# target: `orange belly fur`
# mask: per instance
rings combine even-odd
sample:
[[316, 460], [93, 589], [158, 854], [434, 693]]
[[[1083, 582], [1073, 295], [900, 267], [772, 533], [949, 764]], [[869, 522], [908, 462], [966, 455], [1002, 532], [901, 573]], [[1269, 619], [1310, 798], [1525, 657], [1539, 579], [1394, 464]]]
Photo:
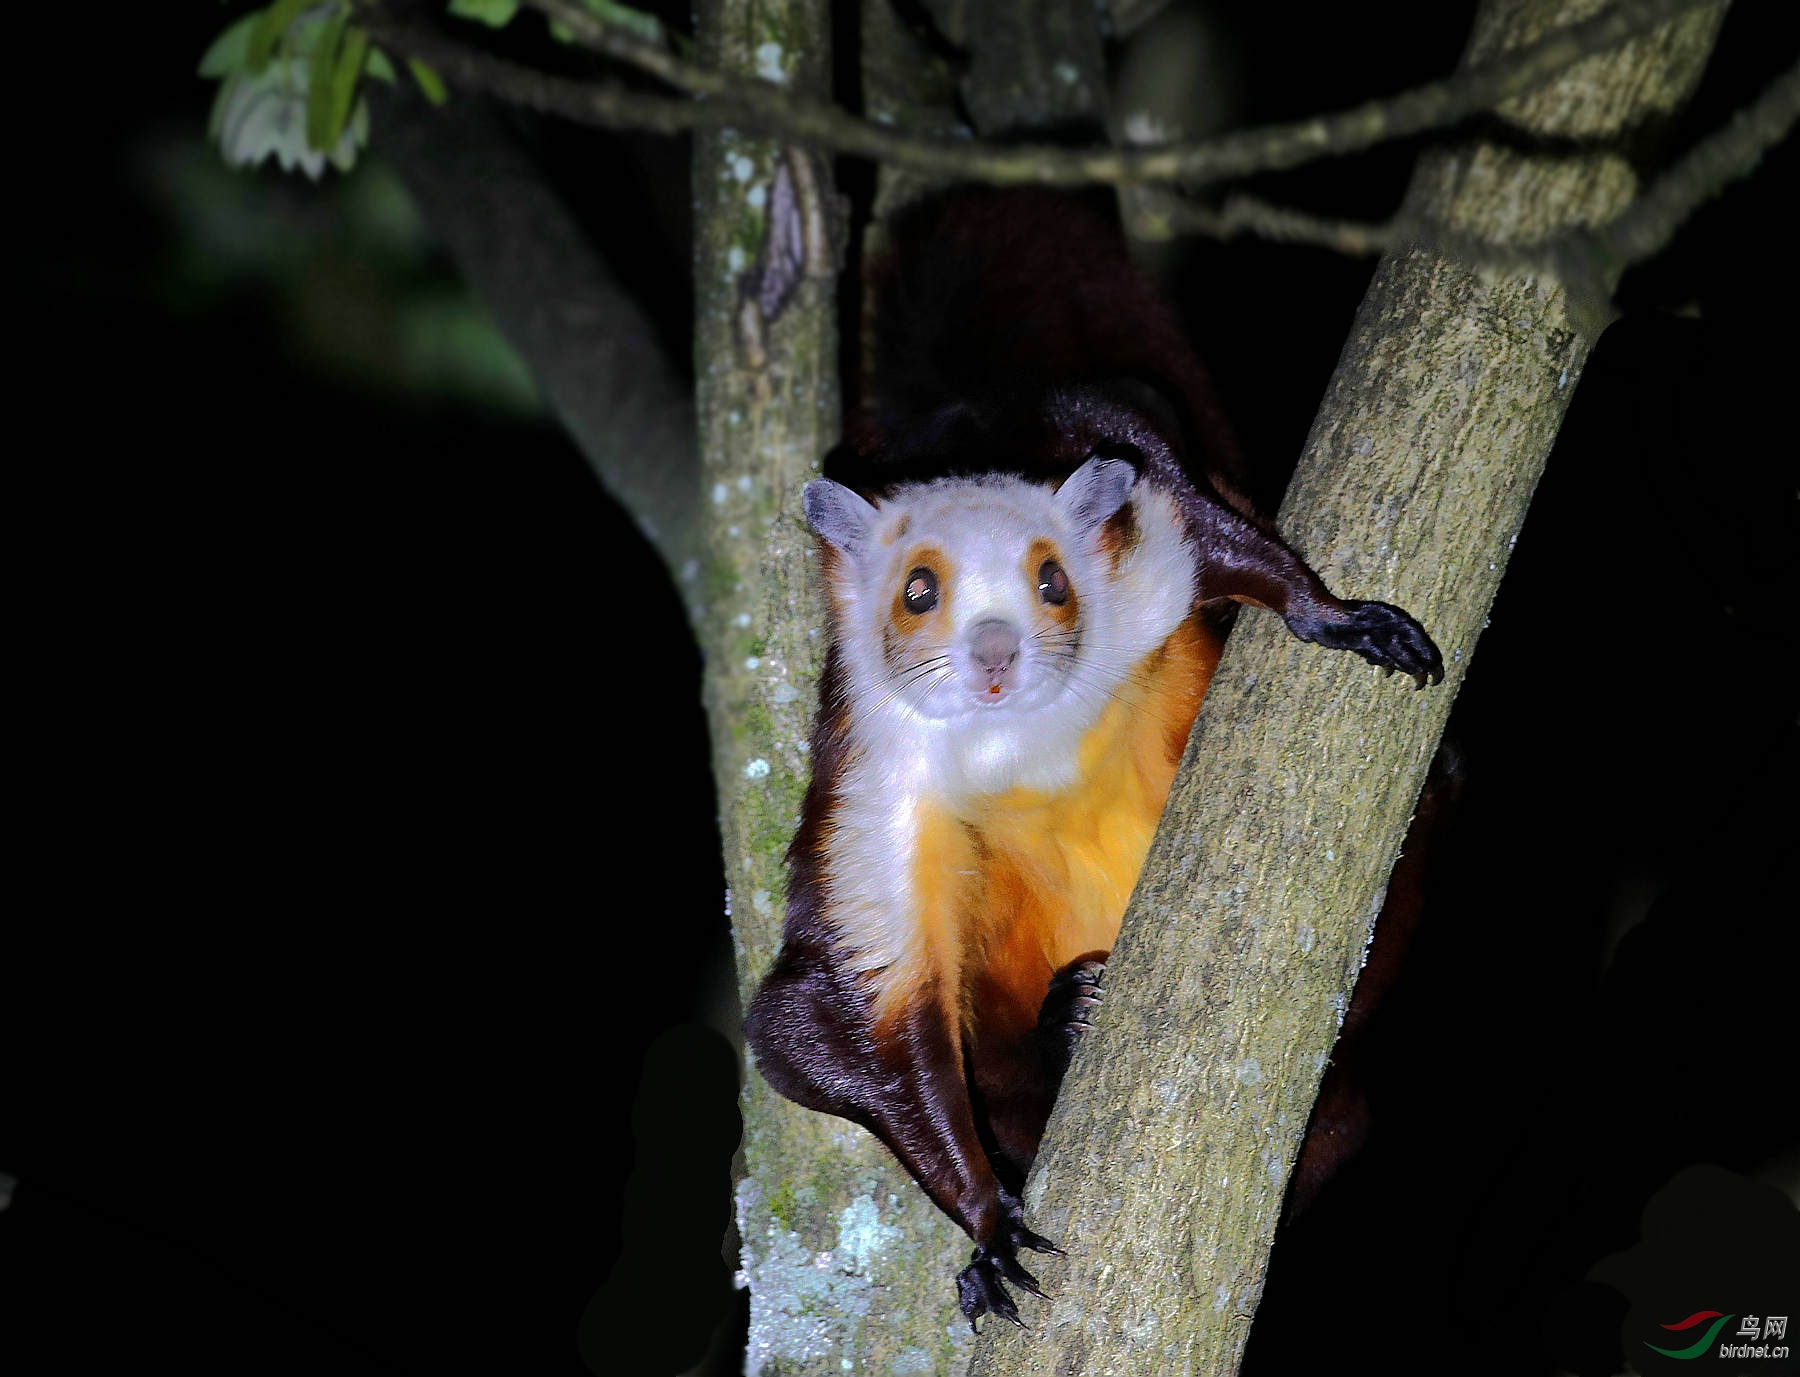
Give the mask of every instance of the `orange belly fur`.
[[1138, 666], [1080, 743], [1078, 781], [1058, 793], [1019, 788], [954, 809], [935, 804], [920, 816], [912, 879], [921, 964], [880, 991], [878, 1023], [910, 1004], [928, 984], [969, 1030], [978, 1053], [1004, 1057], [1033, 1031], [1052, 973], [1075, 959], [1110, 949], [1149, 847], [1199, 705], [1223, 646], [1215, 631], [1192, 616]]

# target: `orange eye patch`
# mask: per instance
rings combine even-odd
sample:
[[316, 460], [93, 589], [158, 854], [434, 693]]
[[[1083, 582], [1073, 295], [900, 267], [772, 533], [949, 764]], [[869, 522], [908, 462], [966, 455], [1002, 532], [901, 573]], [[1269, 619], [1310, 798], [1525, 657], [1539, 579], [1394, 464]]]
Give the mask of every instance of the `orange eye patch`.
[[1077, 618], [1079, 606], [1077, 592], [1062, 565], [1055, 543], [1041, 537], [1032, 543], [1024, 562], [1024, 569], [1031, 587], [1035, 589], [1041, 606], [1053, 621], [1062, 626], [1072, 625]]
[[936, 546], [917, 546], [893, 566], [902, 572], [894, 580], [894, 594], [889, 606], [886, 634], [888, 638], [917, 636], [928, 625], [940, 625], [934, 614], [945, 608], [950, 600], [954, 566]]

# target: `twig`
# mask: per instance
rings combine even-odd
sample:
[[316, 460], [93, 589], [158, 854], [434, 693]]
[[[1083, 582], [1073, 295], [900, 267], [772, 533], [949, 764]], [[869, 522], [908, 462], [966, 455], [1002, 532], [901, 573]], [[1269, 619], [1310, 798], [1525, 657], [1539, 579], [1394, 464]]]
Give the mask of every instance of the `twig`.
[[766, 132], [829, 151], [859, 156], [929, 174], [994, 182], [1064, 185], [1178, 182], [1189, 186], [1292, 166], [1446, 126], [1533, 89], [1582, 59], [1607, 50], [1706, 0], [1630, 0], [1484, 66], [1352, 109], [1196, 142], [1153, 147], [1072, 149], [1043, 145], [1002, 146], [916, 137], [857, 118], [828, 103], [802, 98], [772, 83], [708, 69], [611, 28], [557, 0], [531, 0], [569, 26], [580, 42], [695, 95], [692, 100], [640, 93], [611, 82], [584, 82], [554, 77], [472, 51], [423, 28], [391, 22], [372, 10], [368, 28], [380, 42], [432, 64], [458, 84], [582, 122], [663, 132], [726, 127]]
[[452, 87], [489, 94], [509, 103], [548, 112], [580, 123], [670, 135], [701, 129], [739, 126], [755, 128], [759, 124], [737, 105], [640, 92], [608, 79], [575, 80], [555, 76], [480, 52], [428, 28], [396, 22], [376, 14], [365, 25], [375, 43], [424, 62], [448, 80]]
[[1193, 233], [1224, 240], [1248, 232], [1272, 240], [1317, 245], [1351, 256], [1372, 256], [1412, 242], [1493, 270], [1554, 276], [1573, 291], [1595, 291], [1605, 298], [1621, 273], [1664, 249], [1680, 226], [1698, 207], [1753, 170], [1765, 152], [1785, 137], [1800, 120], [1800, 67], [1799, 63], [1774, 81], [1752, 104], [1735, 113], [1729, 125], [1702, 141], [1645, 189], [1620, 215], [1606, 224], [1523, 245], [1464, 235], [1404, 214], [1380, 224], [1319, 217], [1244, 195], [1232, 195], [1217, 208], [1183, 201], [1161, 190], [1140, 189], [1126, 201], [1134, 235], [1155, 240]]
[[565, 27], [578, 45], [629, 64], [694, 96], [729, 97], [749, 108], [756, 102], [772, 98], [777, 105], [800, 104], [797, 98], [773, 83], [757, 81], [684, 59], [661, 46], [599, 18], [575, 0], [523, 0], [529, 6]]
[[1232, 194], [1218, 207], [1183, 201], [1160, 189], [1141, 188], [1126, 200], [1130, 231], [1135, 238], [1157, 241], [1193, 234], [1224, 241], [1246, 233], [1270, 240], [1322, 246], [1352, 257], [1377, 255], [1408, 235], [1408, 226], [1399, 218], [1386, 222], [1361, 222], [1314, 216], [1246, 195]]
[[1679, 226], [1703, 203], [1720, 193], [1725, 186], [1753, 171], [1764, 153], [1789, 134], [1800, 119], [1800, 66], [1799, 62], [1779, 77], [1750, 105], [1735, 112], [1729, 124], [1704, 140], [1669, 168], [1617, 218], [1593, 232], [1599, 248], [1625, 267], [1656, 255], [1670, 240]]

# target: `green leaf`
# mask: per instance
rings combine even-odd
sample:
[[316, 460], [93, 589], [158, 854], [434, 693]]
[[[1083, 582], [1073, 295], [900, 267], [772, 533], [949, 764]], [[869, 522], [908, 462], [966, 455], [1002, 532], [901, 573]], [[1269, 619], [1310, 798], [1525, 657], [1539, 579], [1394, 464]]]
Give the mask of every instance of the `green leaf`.
[[416, 58], [407, 58], [409, 71], [425, 96], [433, 105], [443, 105], [447, 99], [448, 91], [441, 77], [428, 65]]
[[334, 76], [348, 18], [340, 11], [332, 16], [311, 52], [308, 64], [308, 87], [306, 111], [306, 137], [307, 147], [327, 153], [333, 145], [330, 130], [334, 92]]
[[450, 0], [448, 11], [452, 15], [481, 22], [495, 28], [504, 28], [517, 14], [519, 0]]
[[351, 26], [346, 29], [336, 65], [332, 71], [329, 121], [326, 140], [322, 146], [329, 151], [337, 147], [350, 115], [369, 46], [368, 33], [359, 27]]
[[248, 40], [243, 65], [252, 72], [260, 72], [267, 66], [278, 44], [295, 18], [306, 8], [310, 0], [277, 0], [259, 14]]
[[370, 78], [380, 80], [391, 85], [397, 81], [397, 75], [390, 58], [378, 47], [370, 46], [365, 64], [365, 72]]
[[663, 26], [657, 16], [612, 0], [582, 0], [584, 8], [604, 22], [634, 34], [647, 41], [661, 45], [664, 41]]
[[316, 5], [306, 9], [289, 28], [283, 42], [278, 49], [278, 55], [289, 58], [300, 57], [311, 57], [320, 51], [326, 38], [336, 36], [334, 31], [339, 24], [348, 20], [348, 6]]
[[259, 17], [252, 13], [242, 16], [217, 35], [200, 60], [198, 75], [208, 78], [221, 79], [244, 66], [252, 31]]

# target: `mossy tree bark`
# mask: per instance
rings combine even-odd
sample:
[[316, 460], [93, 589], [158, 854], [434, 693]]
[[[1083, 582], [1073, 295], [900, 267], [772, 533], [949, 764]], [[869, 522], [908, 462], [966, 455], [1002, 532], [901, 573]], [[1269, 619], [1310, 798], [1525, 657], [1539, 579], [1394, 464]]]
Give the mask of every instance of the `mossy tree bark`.
[[[799, 495], [839, 433], [840, 409], [832, 243], [838, 210], [824, 159], [767, 140], [724, 130], [695, 140], [697, 366], [702, 488], [698, 498], [704, 558], [678, 571], [705, 654], [705, 684], [740, 991], [747, 1002], [778, 950], [784, 901], [783, 853], [796, 825], [808, 774], [806, 750], [824, 644], [823, 608]], [[968, 1332], [948, 1302], [948, 1278], [967, 1242], [915, 1187], [885, 1149], [862, 1129], [783, 1101], [750, 1069], [744, 1087], [744, 1172], [737, 1195], [743, 1266], [753, 1297], [747, 1370], [761, 1374], [841, 1373], [845, 1357], [883, 1372], [945, 1373], [966, 1362]], [[816, 0], [711, 0], [698, 13], [703, 60], [730, 70], [761, 73], [803, 92], [827, 96], [830, 59], [826, 6]]]
[[[1280, 514], [1281, 528], [1335, 588], [1409, 607], [1437, 637], [1450, 670], [1444, 687], [1416, 694], [1352, 659], [1298, 644], [1271, 617], [1243, 617], [1206, 699], [1185, 762], [1108, 969], [1108, 999], [1063, 1088], [1028, 1194], [1029, 1218], [1070, 1253], [1040, 1272], [1056, 1299], [1030, 1334], [995, 1325], [970, 1366], [975, 1374], [1235, 1371], [1262, 1292], [1269, 1244], [1322, 1070], [1353, 986], [1405, 824], [1601, 317], [1597, 306], [1546, 280], [1494, 274], [1417, 249], [1384, 258], [1366, 295]], [[1489, 144], [1424, 157], [1409, 192], [1407, 213], [1473, 235], [1521, 244], [1615, 217], [1637, 190], [1618, 140], [1681, 104], [1705, 64], [1723, 7], [1697, 9], [1500, 111], [1521, 132], [1593, 150], [1555, 157]], [[1475, 62], [1595, 11], [1598, 0], [1488, 0], [1464, 61]]]

